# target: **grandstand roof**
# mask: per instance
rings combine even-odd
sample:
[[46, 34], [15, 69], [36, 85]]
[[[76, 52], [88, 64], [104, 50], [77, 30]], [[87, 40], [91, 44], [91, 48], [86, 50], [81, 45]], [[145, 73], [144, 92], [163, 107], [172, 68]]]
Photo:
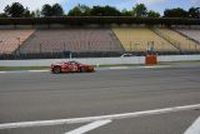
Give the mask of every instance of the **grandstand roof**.
[[50, 17], [30, 18], [0, 18], [0, 25], [34, 25], [47, 24], [47, 25], [51, 24], [55, 24], [74, 25], [78, 25], [97, 24], [101, 25], [104, 24], [138, 24], [157, 25], [159, 24], [164, 25], [200, 25], [200, 19], [180, 18], [139, 18], [128, 16], [74, 16], [72, 17], [69, 16], [65, 17]]

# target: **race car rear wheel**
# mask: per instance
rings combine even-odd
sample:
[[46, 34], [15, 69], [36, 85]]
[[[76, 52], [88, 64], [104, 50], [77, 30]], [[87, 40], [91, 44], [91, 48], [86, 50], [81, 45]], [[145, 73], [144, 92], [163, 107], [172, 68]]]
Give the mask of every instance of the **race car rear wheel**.
[[61, 73], [61, 68], [59, 67], [54, 67], [53, 72], [54, 73], [56, 74]]

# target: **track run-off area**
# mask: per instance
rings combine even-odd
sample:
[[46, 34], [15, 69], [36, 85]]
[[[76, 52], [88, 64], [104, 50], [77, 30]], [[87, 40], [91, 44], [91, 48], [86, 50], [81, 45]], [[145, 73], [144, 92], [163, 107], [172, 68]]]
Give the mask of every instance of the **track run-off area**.
[[137, 68], [133, 69], [129, 68], [124, 69], [104, 70], [98, 70], [94, 73], [84, 73], [62, 74], [55, 75], [48, 72], [22, 73], [0, 73], [0, 134], [79, 134], [83, 133], [92, 134], [176, 134], [198, 134], [200, 125], [199, 121], [200, 111], [200, 64], [187, 63], [165, 68]]

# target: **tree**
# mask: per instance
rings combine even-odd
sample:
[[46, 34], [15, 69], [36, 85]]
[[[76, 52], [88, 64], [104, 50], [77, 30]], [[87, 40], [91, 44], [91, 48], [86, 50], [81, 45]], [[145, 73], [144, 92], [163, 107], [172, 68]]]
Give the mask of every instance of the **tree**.
[[62, 7], [60, 7], [62, 6], [57, 3], [52, 6], [48, 4], [45, 4], [42, 8], [41, 14], [46, 17], [53, 16], [63, 16], [64, 15], [64, 11]]
[[75, 7], [71, 10], [69, 11], [68, 15], [71, 16], [117, 16], [121, 15], [120, 11], [115, 8], [116, 7], [104, 6], [93, 6], [93, 8], [91, 8], [85, 5], [80, 5], [79, 3], [79, 5]]
[[115, 7], [105, 6], [105, 15], [108, 16], [120, 16], [121, 14], [121, 12], [117, 9]]
[[69, 11], [68, 16], [82, 16], [82, 13], [79, 7], [75, 6], [77, 7], [75, 7]]
[[8, 16], [4, 13], [0, 13], [0, 18], [6, 18]]
[[192, 18], [200, 18], [200, 7], [194, 8], [196, 7], [191, 7], [188, 12], [188, 16]]
[[63, 16], [64, 15], [64, 11], [62, 7], [60, 7], [62, 6], [57, 3], [53, 5], [51, 9], [52, 15], [53, 16]]
[[16, 17], [23, 17], [25, 13], [26, 12], [27, 12], [23, 5], [22, 5], [18, 2], [16, 2], [11, 5], [12, 6], [7, 5], [4, 10], [4, 11], [7, 16]]
[[52, 5], [47, 4], [43, 5], [42, 9], [41, 14], [46, 17], [51, 16], [52, 16], [52, 10], [51, 6]]
[[94, 6], [91, 10], [91, 15], [94, 16], [120, 16], [121, 15], [120, 11], [115, 8], [116, 7], [111, 7], [107, 5], [107, 6], [102, 7], [100, 6]]
[[150, 17], [158, 17], [156, 18], [160, 17], [160, 14], [159, 13], [152, 10], [151, 10], [147, 12], [147, 16]]
[[132, 12], [125, 9], [123, 9], [121, 13], [122, 16], [132, 16]]
[[85, 5], [78, 4], [78, 5], [74, 7], [74, 8], [69, 11], [68, 15], [71, 16], [90, 16], [91, 10], [91, 8]]
[[181, 18], [185, 17], [188, 17], [188, 12], [181, 8], [176, 8], [172, 9], [166, 9], [164, 12], [164, 17], [183, 17]]
[[31, 17], [36, 17], [36, 15], [34, 11], [33, 10], [30, 14]]
[[133, 7], [133, 16], [138, 17], [143, 17], [147, 15], [147, 9], [145, 5], [143, 4], [137, 4], [135, 5], [137, 6]]
[[33, 17], [29, 9], [28, 8], [27, 6], [26, 9], [24, 11], [24, 15], [22, 16], [27, 17]]
[[90, 16], [91, 14], [91, 8], [85, 5], [79, 5], [79, 8], [82, 13], [83, 16]]
[[34, 12], [35, 16], [36, 17], [41, 17], [41, 11], [38, 9]]

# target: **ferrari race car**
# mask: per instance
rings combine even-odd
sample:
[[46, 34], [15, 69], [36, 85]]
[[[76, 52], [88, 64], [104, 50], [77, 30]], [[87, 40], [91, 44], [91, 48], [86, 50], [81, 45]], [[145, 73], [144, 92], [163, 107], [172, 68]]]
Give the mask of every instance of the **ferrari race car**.
[[80, 72], [94, 72], [95, 70], [93, 66], [89, 65], [82, 64], [78, 62], [74, 61], [70, 61], [66, 62], [60, 62], [53, 64], [51, 64], [51, 72], [56, 74], [61, 73], [65, 73]]

